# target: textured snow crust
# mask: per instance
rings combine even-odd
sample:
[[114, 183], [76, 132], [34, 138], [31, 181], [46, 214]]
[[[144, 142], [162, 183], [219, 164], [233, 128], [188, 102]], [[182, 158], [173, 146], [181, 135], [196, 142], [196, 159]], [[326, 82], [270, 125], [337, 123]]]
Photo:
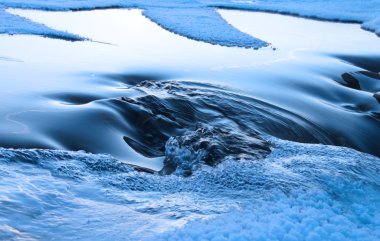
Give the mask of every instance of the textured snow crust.
[[195, 1], [191, 0], [153, 1], [131, 0], [132, 1], [120, 0], [50, 0], [46, 1], [40, 0], [0, 0], [0, 33], [13, 34], [32, 34], [71, 40], [85, 40], [85, 38], [50, 28], [41, 24], [34, 23], [30, 20], [7, 13], [6, 8], [36, 9], [54, 11], [85, 10], [108, 8], [137, 8], [142, 9], [145, 16], [165, 29], [191, 39], [224, 46], [236, 47], [257, 48], [268, 46], [266, 42], [242, 32], [226, 22], [217, 11], [218, 8], [225, 8], [256, 11], [274, 12], [324, 20], [362, 23], [362, 28], [380, 34], [380, 0], [363, 1], [359, 0], [348, 0], [344, 1], [334, 0], [293, 0], [289, 1], [273, 0], [251, 1], [221, 0], [203, 0]]

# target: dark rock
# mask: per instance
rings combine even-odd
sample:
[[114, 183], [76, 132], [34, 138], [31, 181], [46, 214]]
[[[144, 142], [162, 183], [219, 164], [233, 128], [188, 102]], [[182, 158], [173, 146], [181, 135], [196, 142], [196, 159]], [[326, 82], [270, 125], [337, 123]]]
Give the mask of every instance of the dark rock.
[[341, 75], [342, 79], [347, 83], [345, 85], [350, 88], [356, 89], [359, 90], [361, 89], [359, 82], [356, 78], [352, 75], [348, 73], [345, 73]]
[[380, 92], [378, 92], [373, 95], [374, 97], [378, 102], [380, 105]]
[[271, 144], [261, 138], [258, 134], [254, 135], [248, 135], [238, 130], [232, 131], [214, 127], [210, 127], [205, 125], [198, 125], [198, 128], [194, 131], [187, 132], [183, 135], [170, 138], [166, 146], [165, 158], [164, 163], [164, 167], [160, 172], [160, 174], [171, 174], [175, 172], [181, 175], [186, 176], [191, 175], [193, 171], [202, 165], [214, 166], [220, 163], [224, 160], [229, 159], [237, 160], [244, 159], [264, 159], [271, 151]]

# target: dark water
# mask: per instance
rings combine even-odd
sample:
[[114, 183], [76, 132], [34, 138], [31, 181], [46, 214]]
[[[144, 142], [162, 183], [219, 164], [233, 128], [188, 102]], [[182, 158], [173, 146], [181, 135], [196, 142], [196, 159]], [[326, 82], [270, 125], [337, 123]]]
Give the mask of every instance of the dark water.
[[[375, 49], [380, 42], [374, 35], [363, 31], [356, 25], [326, 23], [262, 13], [222, 12], [228, 21], [247, 32], [252, 31], [267, 38], [277, 50], [265, 49], [258, 51], [213, 46], [188, 40], [163, 31], [142, 17], [137, 11], [108, 10], [104, 11], [69, 13], [45, 13], [30, 11], [19, 11], [27, 16], [59, 26], [67, 15], [72, 16], [65, 26], [86, 33], [94, 40], [113, 44], [85, 43], [73, 43], [28, 37], [3, 37], [3, 46], [23, 46], [23, 42], [28, 41], [29, 45], [27, 53], [21, 48], [13, 52], [13, 59], [19, 59], [25, 63], [3, 61], [3, 124], [1, 130], [0, 145], [4, 147], [23, 148], [46, 148], [88, 151], [94, 153], [108, 153], [121, 160], [157, 169], [165, 153], [165, 146], [170, 137], [181, 136], [188, 131], [196, 131], [198, 125], [204, 124], [251, 138], [267, 135], [291, 141], [344, 146], [379, 156], [380, 147], [376, 140], [379, 134], [379, 55]], [[98, 29], [88, 29], [85, 22], [104, 19]], [[339, 42], [350, 34], [354, 36], [343, 44]], [[266, 26], [251, 22], [260, 22], [260, 17], [266, 20]], [[162, 41], [149, 41], [149, 34]], [[66, 57], [76, 52], [81, 54], [76, 57]], [[291, 37], [283, 38], [284, 30]], [[282, 22], [282, 28], [275, 27], [278, 22]], [[122, 24], [133, 20], [135, 24]], [[122, 27], [127, 29], [123, 32], [117, 31]], [[114, 28], [102, 29], [111, 24]], [[136, 46], [137, 39], [143, 42]], [[172, 47], [163, 47], [162, 42]], [[77, 20], [84, 23], [78, 25]]]
[[[351, 56], [342, 56], [340, 60], [359, 65], [363, 62], [370, 66], [366, 69], [352, 72], [331, 73], [317, 77], [328, 79], [320, 83], [308, 83], [304, 79], [296, 80], [299, 84], [291, 87], [293, 93], [301, 90], [301, 96], [308, 95], [303, 101], [299, 102], [286, 92], [287, 86], [283, 91], [277, 88], [276, 93], [289, 102], [278, 105], [277, 94], [272, 101], [269, 95], [264, 100], [237, 90], [218, 85], [178, 80], [173, 76], [166, 78], [160, 74], [145, 75], [141, 73], [99, 76], [91, 80], [111, 86], [117, 86], [118, 97], [104, 93], [75, 92], [46, 94], [42, 97], [60, 104], [52, 111], [30, 111], [12, 116], [7, 119], [20, 124], [20, 131], [0, 136], [0, 143], [3, 147], [22, 148], [57, 148], [71, 150], [84, 150], [95, 153], [109, 153], [120, 159], [129, 160], [122, 149], [134, 151], [146, 158], [164, 157], [166, 144], [170, 137], [182, 136], [187, 132], [199, 131], [199, 126], [205, 125], [225, 131], [237, 139], [227, 143], [218, 143], [216, 148], [228, 146], [220, 155], [225, 155], [230, 152], [238, 154], [247, 154], [243, 147], [233, 152], [234, 146], [230, 144], [238, 142], [244, 147], [257, 145], [258, 150], [268, 149], [269, 144], [256, 144], [262, 140], [261, 136], [268, 135], [287, 140], [306, 143], [319, 143], [349, 147], [378, 156], [380, 155], [380, 144], [376, 140], [380, 133], [380, 104], [376, 93], [380, 91], [380, 75], [375, 71], [377, 58], [373, 57], [372, 61], [365, 57]], [[252, 138], [256, 141], [243, 142], [247, 138]], [[218, 160], [212, 160], [211, 164], [217, 164]], [[284, 78], [282, 85], [287, 85]]]

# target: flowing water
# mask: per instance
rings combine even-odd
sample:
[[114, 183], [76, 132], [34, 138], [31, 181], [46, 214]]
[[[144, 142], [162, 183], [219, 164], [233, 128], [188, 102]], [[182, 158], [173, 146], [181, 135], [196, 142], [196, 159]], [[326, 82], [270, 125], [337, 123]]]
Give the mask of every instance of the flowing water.
[[46, 12], [9, 9], [8, 10], [55, 28], [88, 37], [93, 41], [73, 42], [28, 36], [0, 36], [0, 68], [2, 79], [0, 83], [0, 178], [0, 239], [29, 240], [51, 239], [68, 240], [99, 240], [180, 239], [304, 239], [371, 240], [380, 239], [380, 193], [379, 189], [380, 123], [380, 39], [373, 34], [360, 29], [359, 25], [315, 21], [271, 14], [233, 11], [219, 11], [232, 26], [272, 43], [270, 47], [258, 50], [220, 47], [190, 40], [166, 31], [143, 17], [139, 10], [101, 10], [77, 12]]

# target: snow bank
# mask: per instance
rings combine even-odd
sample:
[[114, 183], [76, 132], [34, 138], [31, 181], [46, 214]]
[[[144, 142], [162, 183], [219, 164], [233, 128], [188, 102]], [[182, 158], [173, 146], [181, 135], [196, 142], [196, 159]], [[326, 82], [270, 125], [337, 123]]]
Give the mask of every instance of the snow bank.
[[[27, 240], [31, 238], [38, 240], [50, 240], [61, 236], [63, 241], [75, 237], [80, 240], [177, 240], [359, 240], [380, 240], [380, 162], [378, 158], [346, 148], [272, 140], [276, 148], [267, 158], [255, 161], [245, 160], [224, 162], [213, 168], [206, 166], [194, 172], [192, 176], [185, 178], [175, 175], [162, 176], [136, 172], [123, 163], [109, 156], [56, 150], [16, 150], [0, 148], [0, 200], [2, 207], [0, 214], [0, 240]], [[177, 227], [189, 221], [184, 227], [173, 230], [173, 225]]]
[[191, 222], [183, 228], [165, 234], [156, 240], [202, 240], [217, 241], [238, 240], [242, 241], [259, 240], [334, 240], [340, 241], [351, 240], [379, 240], [380, 236], [379, 226], [380, 222], [370, 214], [377, 208], [375, 204], [369, 207], [362, 205], [356, 205], [354, 210], [346, 210], [346, 207], [336, 202], [330, 197], [320, 192], [311, 192], [306, 194], [293, 194], [289, 197], [285, 195], [277, 195], [278, 199], [256, 204], [257, 208], [252, 207], [240, 211], [236, 211], [222, 215], [214, 219]]
[[[147, 3], [144, 1], [126, 1], [114, 0], [102, 1], [98, 0], [92, 1], [80, 0], [76, 1], [70, 0], [65, 1], [61, 0], [47, 1], [33, 0], [29, 1], [21, 0], [12, 1], [8, 0], [0, 1], [0, 3], [4, 7], [48, 10], [53, 11], [84, 10], [103, 8], [139, 8], [144, 9], [144, 15], [165, 29], [191, 39], [219, 45], [233, 47], [260, 48], [268, 45], [267, 43], [242, 32], [230, 25], [213, 9], [194, 1], [156, 1], [153, 3]], [[16, 33], [25, 34], [36, 34], [36, 29], [33, 31], [19, 31]], [[5, 28], [0, 32], [5, 33], [12, 33]], [[69, 34], [65, 35], [60, 35], [69, 39], [73, 38]], [[41, 32], [45, 31], [41, 28]]]
[[203, 0], [210, 6], [222, 8], [227, 8], [247, 10], [271, 12], [281, 13], [300, 16], [304, 17], [324, 20], [348, 22], [363, 22], [368, 21], [380, 15], [380, 0], [370, 0], [366, 1], [358, 0], [347, 0], [343, 1], [335, 0], [292, 0], [288, 1], [278, 0], [243, 1], [225, 0]]
[[165, 29], [191, 39], [224, 46], [235, 47], [260, 48], [268, 45], [267, 43], [240, 31], [228, 24], [214, 9], [204, 8], [179, 8], [174, 10], [169, 8], [150, 8], [142, 12], [145, 16]]
[[[380, 0], [363, 1], [359, 0], [348, 0], [344, 1], [334, 0], [293, 0], [289, 1], [275, 0], [248, 1], [230, 0], [201, 0], [197, 1], [187, 0], [158, 1], [126, 0], [51, 0], [47, 1], [41, 0], [0, 0], [0, 9], [10, 8], [38, 9], [56, 11], [81, 10], [88, 10], [102, 8], [139, 8], [144, 10], [144, 15], [165, 29], [191, 39], [224, 46], [230, 46], [254, 48], [258, 48], [269, 45], [263, 41], [242, 32], [227, 23], [217, 12], [216, 8], [226, 8], [246, 10], [274, 12], [326, 20], [363, 23], [363, 28], [379, 34], [380, 30]], [[0, 33], [19, 34], [34, 34], [52, 37], [59, 37], [72, 40], [82, 40], [83, 38], [67, 33], [50, 29], [45, 26], [23, 19], [17, 21], [17, 17], [11, 17], [0, 10]]]
[[380, 17], [378, 17], [370, 21], [364, 23], [362, 26], [364, 29], [374, 32], [378, 35], [380, 36]]
[[8, 13], [5, 11], [0, 9], [0, 34], [30, 34], [37, 35], [54, 38], [58, 38], [68, 40], [74, 41], [81, 40], [85, 40], [85, 38], [72, 34], [62, 31], [52, 29], [42, 24], [36, 23], [22, 17]]
[[94, 0], [45, 0], [47, 1], [39, 0], [1, 0], [0, 3], [4, 7], [13, 8], [36, 9], [56, 11], [66, 11], [76, 9], [89, 9], [112, 6], [118, 6], [116, 5], [122, 1], [117, 1], [108, 0], [104, 1]]
[[221, 8], [246, 10], [257, 11], [270, 12], [293, 15], [298, 16], [315, 19], [331, 21], [362, 23], [362, 28], [379, 34], [380, 30], [380, 0], [374, 0], [363, 1], [359, 0], [347, 0], [343, 1], [335, 0], [290, 0], [292, 1], [274, 0], [248, 1], [227, 0], [203, 0], [210, 6]]
[[[262, 161], [263, 165], [261, 169], [248, 168], [240, 169], [241, 163], [231, 166], [222, 164], [216, 170], [221, 167], [227, 177], [221, 177], [220, 180], [229, 179], [231, 183], [235, 183], [247, 193], [251, 190], [260, 190], [261, 196], [254, 198], [248, 198], [242, 202], [241, 208], [212, 218], [190, 222], [182, 228], [165, 233], [158, 237], [154, 237], [154, 240], [286, 240], [380, 240], [380, 197], [378, 188], [380, 183], [378, 159], [346, 148], [294, 143], [285, 141], [275, 141], [276, 148], [272, 154]], [[255, 183], [256, 189], [247, 187], [248, 182]]]

